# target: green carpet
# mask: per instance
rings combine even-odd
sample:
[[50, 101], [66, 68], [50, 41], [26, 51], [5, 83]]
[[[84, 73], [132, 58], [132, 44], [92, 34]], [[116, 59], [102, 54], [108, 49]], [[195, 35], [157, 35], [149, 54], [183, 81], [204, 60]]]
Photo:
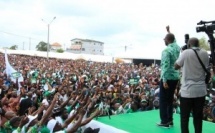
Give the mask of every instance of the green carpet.
[[[174, 114], [174, 127], [167, 129], [156, 126], [156, 122], [160, 122], [159, 115], [159, 111], [157, 110], [153, 110], [153, 111], [141, 112], [126, 114], [124, 114], [112, 116], [110, 120], [108, 117], [100, 117], [96, 120], [103, 123], [131, 133], [180, 133], [180, 115], [178, 114]], [[211, 133], [215, 132], [215, 124], [210, 122], [204, 121], [203, 124], [203, 133]], [[190, 120], [189, 124], [190, 133], [194, 133], [193, 121], [191, 117]]]

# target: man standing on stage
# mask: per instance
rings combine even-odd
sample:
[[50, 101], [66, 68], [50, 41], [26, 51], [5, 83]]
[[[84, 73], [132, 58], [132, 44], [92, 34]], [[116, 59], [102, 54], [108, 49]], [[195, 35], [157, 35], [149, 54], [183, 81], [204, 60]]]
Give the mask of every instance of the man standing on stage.
[[202, 133], [202, 126], [203, 112], [203, 108], [205, 101], [205, 95], [207, 94], [207, 90], [205, 82], [205, 77], [206, 73], [199, 61], [198, 59], [198, 55], [199, 57], [206, 69], [209, 64], [209, 58], [207, 52], [204, 50], [199, 48], [199, 40], [196, 38], [190, 38], [188, 42], [188, 49], [182, 52], [182, 53], [175, 63], [175, 68], [178, 69], [182, 67], [182, 76], [180, 94], [180, 107], [181, 115], [180, 113], [181, 121], [181, 132], [184, 133], [189, 133], [189, 119], [191, 111], [192, 111], [193, 117], [193, 122], [195, 130], [195, 133]]
[[[174, 94], [177, 84], [179, 80], [179, 71], [174, 69], [174, 64], [177, 59], [178, 59], [180, 51], [180, 47], [176, 43], [174, 34], [170, 33], [168, 33], [164, 39], [165, 43], [167, 47], [162, 51], [161, 66], [161, 73], [160, 92], [159, 102], [160, 110], [160, 116], [161, 122], [156, 124], [158, 125], [158, 126], [166, 128], [169, 128], [169, 126], [173, 126], [173, 104]], [[167, 31], [169, 32], [169, 27], [167, 27]]]

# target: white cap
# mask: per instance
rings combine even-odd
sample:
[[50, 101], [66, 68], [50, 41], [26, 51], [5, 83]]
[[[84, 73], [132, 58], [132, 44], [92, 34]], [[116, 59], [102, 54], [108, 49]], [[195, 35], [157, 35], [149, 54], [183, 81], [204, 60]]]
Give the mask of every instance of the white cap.
[[126, 85], [125, 88], [129, 89], [129, 85]]
[[57, 120], [53, 119], [52, 119], [48, 122], [47, 127], [50, 131], [50, 133], [53, 133], [54, 128], [57, 122]]
[[58, 116], [54, 118], [58, 121], [56, 122], [60, 123], [62, 125], [63, 125], [63, 121], [61, 117]]
[[36, 119], [38, 115], [32, 116], [33, 115], [29, 115], [27, 116], [29, 120], [27, 124], [24, 125], [27, 127], [28, 127], [31, 122], [35, 119]]
[[43, 104], [47, 106], [50, 104], [48, 103], [47, 99], [43, 99], [42, 101], [42, 105]]
[[45, 91], [49, 90], [48, 89], [48, 84], [46, 83], [43, 88], [44, 88]]
[[111, 84], [108, 88], [108, 89], [106, 90], [111, 91], [114, 86]]

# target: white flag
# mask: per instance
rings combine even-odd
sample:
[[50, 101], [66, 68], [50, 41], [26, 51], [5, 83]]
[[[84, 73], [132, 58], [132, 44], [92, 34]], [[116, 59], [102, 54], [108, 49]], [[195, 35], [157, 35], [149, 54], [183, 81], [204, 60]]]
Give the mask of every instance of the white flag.
[[[19, 91], [18, 89], [19, 92], [21, 87], [21, 86], [20, 82], [24, 82], [22, 81], [24, 80], [22, 74], [19, 73], [11, 66], [8, 60], [8, 57], [6, 49], [5, 51], [5, 58], [6, 70], [5, 70], [8, 77], [15, 83], [16, 83], [16, 78], [18, 78]], [[17, 77], [13, 75], [17, 75], [19, 76]], [[19, 75], [17, 74], [21, 74]]]

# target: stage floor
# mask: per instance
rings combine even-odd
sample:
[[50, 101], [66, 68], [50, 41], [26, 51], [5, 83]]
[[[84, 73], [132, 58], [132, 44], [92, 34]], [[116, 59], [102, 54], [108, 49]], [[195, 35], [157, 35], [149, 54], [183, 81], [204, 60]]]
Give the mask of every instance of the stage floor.
[[[152, 111], [140, 112], [136, 113], [124, 114], [112, 116], [110, 120], [108, 117], [99, 117], [96, 121], [100, 122], [107, 125], [112, 126], [118, 129], [120, 129], [126, 131], [130, 133], [180, 133], [180, 115], [178, 114], [174, 114], [174, 127], [167, 129], [156, 126], [156, 123], [159, 122], [159, 112], [158, 110], [154, 110]], [[215, 130], [215, 124], [210, 122], [204, 121], [203, 124], [203, 133], [213, 133]], [[192, 118], [190, 118], [189, 127], [190, 125], [190, 133], [192, 133], [194, 132], [193, 121], [192, 123]]]

